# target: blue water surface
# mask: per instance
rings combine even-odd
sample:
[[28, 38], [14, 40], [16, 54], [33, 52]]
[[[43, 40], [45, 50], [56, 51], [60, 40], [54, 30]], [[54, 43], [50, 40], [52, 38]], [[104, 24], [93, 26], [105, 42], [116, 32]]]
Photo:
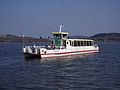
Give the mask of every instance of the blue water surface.
[[120, 42], [99, 42], [98, 44], [100, 48], [100, 52], [95, 54], [88, 54], [73, 56], [56, 58], [46, 59], [33, 58], [25, 59], [23, 54], [22, 53], [22, 43], [0, 43], [0, 90], [51, 90], [120, 90]]

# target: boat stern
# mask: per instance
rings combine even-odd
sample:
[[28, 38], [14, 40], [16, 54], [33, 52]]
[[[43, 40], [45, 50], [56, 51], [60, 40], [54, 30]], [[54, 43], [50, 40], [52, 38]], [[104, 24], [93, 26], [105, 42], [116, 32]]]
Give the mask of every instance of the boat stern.
[[23, 47], [23, 53], [25, 57], [40, 57], [41, 59], [41, 48], [38, 46], [27, 46]]

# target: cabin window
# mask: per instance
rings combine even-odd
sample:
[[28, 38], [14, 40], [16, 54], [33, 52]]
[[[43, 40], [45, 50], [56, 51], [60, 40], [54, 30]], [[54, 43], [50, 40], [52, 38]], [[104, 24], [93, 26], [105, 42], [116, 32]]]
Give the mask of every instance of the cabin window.
[[89, 41], [84, 41], [84, 46], [89, 46]]
[[87, 41], [86, 44], [88, 46], [92, 46], [92, 41]]
[[74, 46], [76, 46], [76, 42], [74, 40]]
[[78, 41], [78, 46], [80, 46], [80, 41]]
[[79, 43], [81, 47], [81, 40]]
[[86, 44], [86, 46], [89, 46], [89, 42], [91, 41], [87, 41]]
[[78, 45], [79, 41], [77, 41], [77, 46], [80, 46]]
[[76, 41], [76, 46], [78, 46], [78, 41]]
[[81, 46], [84, 46], [83, 41], [81, 41]]
[[70, 41], [70, 45], [73, 46], [92, 46], [92, 43], [94, 42], [90, 41]]
[[74, 45], [72, 46], [81, 46], [81, 42], [79, 41], [74, 41]]
[[62, 38], [61, 35], [62, 34], [54, 34], [54, 38]]
[[74, 46], [77, 46], [77, 41], [74, 41]]
[[87, 41], [83, 41], [83, 46], [85, 46], [86, 42]]
[[91, 41], [87, 41], [86, 44], [86, 46], [89, 46], [89, 42]]
[[89, 45], [90, 41], [87, 41], [87, 46], [90, 46], [90, 43]]
[[72, 40], [72, 46], [74, 46], [74, 42]]
[[92, 42], [90, 40], [89, 45], [92, 46]]
[[67, 38], [67, 34], [63, 34], [63, 38]]
[[69, 43], [70, 41], [70, 46], [72, 46], [72, 42], [70, 40]]

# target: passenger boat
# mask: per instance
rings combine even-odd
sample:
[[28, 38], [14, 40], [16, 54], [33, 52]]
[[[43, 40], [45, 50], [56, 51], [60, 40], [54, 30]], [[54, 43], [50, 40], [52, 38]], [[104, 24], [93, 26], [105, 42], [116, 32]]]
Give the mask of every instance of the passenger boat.
[[26, 58], [27, 57], [35, 57], [46, 58], [50, 58], [64, 56], [68, 56], [82, 54], [90, 53], [94, 53], [99, 52], [99, 49], [98, 44], [97, 46], [94, 42], [94, 40], [90, 39], [72, 39], [68, 38], [68, 32], [62, 32], [61, 30], [63, 26], [61, 24], [59, 27], [59, 31], [57, 32], [52, 32], [53, 36], [53, 40], [52, 40], [51, 44], [50, 44], [46, 46], [35, 46], [37, 45], [29, 46], [24, 46], [23, 48], [23, 52]]

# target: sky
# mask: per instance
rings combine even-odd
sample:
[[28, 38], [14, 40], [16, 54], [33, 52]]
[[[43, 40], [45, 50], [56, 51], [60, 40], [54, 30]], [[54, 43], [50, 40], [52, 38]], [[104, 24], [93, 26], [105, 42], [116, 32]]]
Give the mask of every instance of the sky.
[[61, 30], [69, 32], [70, 35], [75, 35], [90, 36], [99, 33], [111, 33], [116, 32], [120, 33], [120, 0], [0, 0], [0, 34], [6, 34], [23, 35], [23, 34], [27, 36], [37, 37], [41, 36], [45, 37], [50, 36], [50, 35], [52, 31], [56, 31], [60, 30], [56, 27], [61, 24], [65, 27]]

